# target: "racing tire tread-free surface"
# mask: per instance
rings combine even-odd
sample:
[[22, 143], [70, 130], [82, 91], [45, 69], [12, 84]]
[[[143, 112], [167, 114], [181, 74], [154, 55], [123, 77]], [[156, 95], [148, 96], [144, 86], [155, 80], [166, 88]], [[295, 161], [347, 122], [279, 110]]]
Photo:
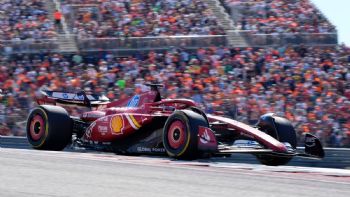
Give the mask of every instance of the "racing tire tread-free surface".
[[[287, 142], [291, 145], [293, 149], [296, 149], [297, 143], [297, 139], [295, 130], [290, 121], [284, 118], [276, 116], [273, 116], [274, 127], [276, 131], [278, 140], [281, 142]], [[262, 164], [272, 166], [284, 165], [288, 163], [293, 157], [294, 156], [285, 156], [269, 154], [259, 154], [255, 156], [257, 157], [257, 158]]]
[[28, 142], [30, 143], [33, 148], [41, 150], [53, 150], [57, 151], [62, 150], [71, 142], [72, 134], [72, 121], [67, 112], [64, 108], [58, 106], [46, 105], [41, 105], [32, 110], [29, 114], [26, 129]]
[[208, 127], [208, 122], [203, 116], [198, 113], [194, 112], [190, 110], [178, 110], [173, 113], [167, 120], [163, 129], [163, 144], [166, 151], [169, 156], [178, 159], [190, 160], [197, 159], [200, 155], [198, 151], [198, 130], [199, 126]]

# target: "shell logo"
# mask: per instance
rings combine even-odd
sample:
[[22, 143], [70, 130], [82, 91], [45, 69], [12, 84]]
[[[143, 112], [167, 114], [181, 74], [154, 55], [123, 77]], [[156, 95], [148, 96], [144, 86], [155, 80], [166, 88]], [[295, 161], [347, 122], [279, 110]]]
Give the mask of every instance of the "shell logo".
[[121, 134], [122, 132], [122, 130], [124, 126], [123, 120], [122, 116], [114, 116], [113, 118], [112, 116], [111, 123], [111, 127], [113, 132], [117, 134]]

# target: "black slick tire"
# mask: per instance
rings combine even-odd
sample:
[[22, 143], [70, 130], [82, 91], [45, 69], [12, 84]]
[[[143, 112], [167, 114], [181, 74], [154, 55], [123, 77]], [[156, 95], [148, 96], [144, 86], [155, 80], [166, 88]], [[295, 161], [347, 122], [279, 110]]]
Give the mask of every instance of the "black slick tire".
[[64, 108], [58, 106], [46, 105], [42, 105], [33, 109], [29, 115], [27, 121], [26, 129], [27, 137], [29, 143], [34, 149], [45, 150], [53, 150], [57, 151], [62, 150], [71, 142], [72, 134], [72, 121], [67, 112]]
[[[284, 118], [272, 115], [271, 116], [271, 123], [274, 125], [268, 125], [270, 126], [263, 128], [259, 128], [261, 129], [268, 133], [273, 133], [276, 135], [270, 135], [275, 138], [281, 142], [288, 142], [294, 150], [295, 148], [296, 150], [297, 143], [297, 139], [295, 130], [290, 121]], [[268, 154], [259, 154], [255, 156], [257, 157], [257, 158], [262, 164], [272, 166], [284, 165], [288, 163], [293, 157], [293, 156], [282, 155]]]
[[166, 151], [169, 156], [178, 159], [190, 160], [197, 159], [200, 155], [198, 148], [198, 130], [199, 126], [208, 127], [209, 125], [205, 117], [202, 116], [202, 115], [191, 110], [178, 110], [173, 113], [167, 120], [163, 129], [163, 144]]

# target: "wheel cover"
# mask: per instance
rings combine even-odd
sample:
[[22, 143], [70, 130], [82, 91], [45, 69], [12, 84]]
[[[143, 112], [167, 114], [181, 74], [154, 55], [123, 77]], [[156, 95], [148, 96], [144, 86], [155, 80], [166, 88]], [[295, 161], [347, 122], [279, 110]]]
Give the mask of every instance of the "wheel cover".
[[44, 120], [41, 115], [37, 114], [32, 119], [30, 123], [30, 135], [32, 139], [32, 140], [37, 141], [43, 136], [45, 129], [45, 125]]
[[176, 120], [169, 126], [169, 130], [167, 135], [168, 143], [169, 141], [169, 146], [173, 149], [177, 149], [182, 146], [185, 142], [186, 128], [182, 121], [178, 120]]

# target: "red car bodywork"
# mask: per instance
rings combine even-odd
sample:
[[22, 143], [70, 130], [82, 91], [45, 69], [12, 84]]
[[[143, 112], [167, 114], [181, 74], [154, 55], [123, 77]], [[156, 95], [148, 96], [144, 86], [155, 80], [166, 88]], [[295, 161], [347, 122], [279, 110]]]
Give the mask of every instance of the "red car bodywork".
[[[322, 147], [318, 139], [310, 134], [306, 135], [305, 153], [296, 153], [296, 137], [294, 129], [288, 120], [269, 114], [263, 115], [260, 120], [261, 124], [256, 127], [222, 116], [205, 113], [199, 109], [194, 101], [187, 99], [162, 99], [156, 85], [152, 85], [150, 91], [127, 98], [111, 102], [103, 97], [95, 95], [88, 95], [84, 93], [70, 93], [46, 91], [36, 100], [38, 104], [60, 105], [65, 108], [71, 105], [89, 107], [90, 111], [84, 112], [78, 117], [68, 117], [73, 123], [71, 134], [76, 134], [78, 141], [84, 146], [112, 145], [114, 152], [129, 153], [168, 153], [169, 156], [182, 154], [184, 150], [176, 151], [179, 147], [187, 150], [188, 155], [198, 152], [212, 154], [227, 154], [239, 152], [255, 154], [262, 163], [269, 165], [281, 165], [287, 163], [292, 156], [301, 156], [322, 158], [324, 154]], [[28, 134], [33, 134], [32, 139], [36, 134], [35, 127], [38, 131], [46, 124], [35, 123], [40, 126], [31, 125], [29, 118]], [[43, 106], [37, 114], [45, 113], [47, 107]], [[66, 111], [56, 107], [59, 113]], [[238, 145], [240, 141], [244, 141], [243, 145]]]
[[[95, 110], [86, 112], [80, 115], [80, 119], [92, 123], [88, 128], [82, 139], [87, 142], [91, 142], [95, 143], [100, 142], [111, 142], [116, 140], [125, 138], [135, 132], [144, 125], [151, 123], [154, 117], [168, 117], [176, 110], [185, 109], [192, 106], [195, 108], [196, 104], [194, 101], [187, 99], [163, 99], [156, 101], [159, 93], [156, 91], [150, 91], [135, 96], [111, 102], [99, 104], [95, 105]], [[239, 134], [253, 140], [261, 141], [270, 149], [275, 152], [287, 152], [287, 149], [285, 145], [269, 135], [257, 129], [243, 123], [228, 118], [215, 115], [207, 115], [209, 123], [218, 122], [225, 126], [227, 130], [231, 129], [235, 132], [239, 131]], [[38, 98], [37, 101], [39, 104], [64, 105], [56, 101], [58, 100], [48, 97]], [[208, 145], [212, 148], [213, 143], [217, 145], [216, 141], [209, 143], [201, 144], [202, 147]], [[210, 138], [215, 140], [215, 137]], [[198, 141], [200, 144], [201, 140]]]

